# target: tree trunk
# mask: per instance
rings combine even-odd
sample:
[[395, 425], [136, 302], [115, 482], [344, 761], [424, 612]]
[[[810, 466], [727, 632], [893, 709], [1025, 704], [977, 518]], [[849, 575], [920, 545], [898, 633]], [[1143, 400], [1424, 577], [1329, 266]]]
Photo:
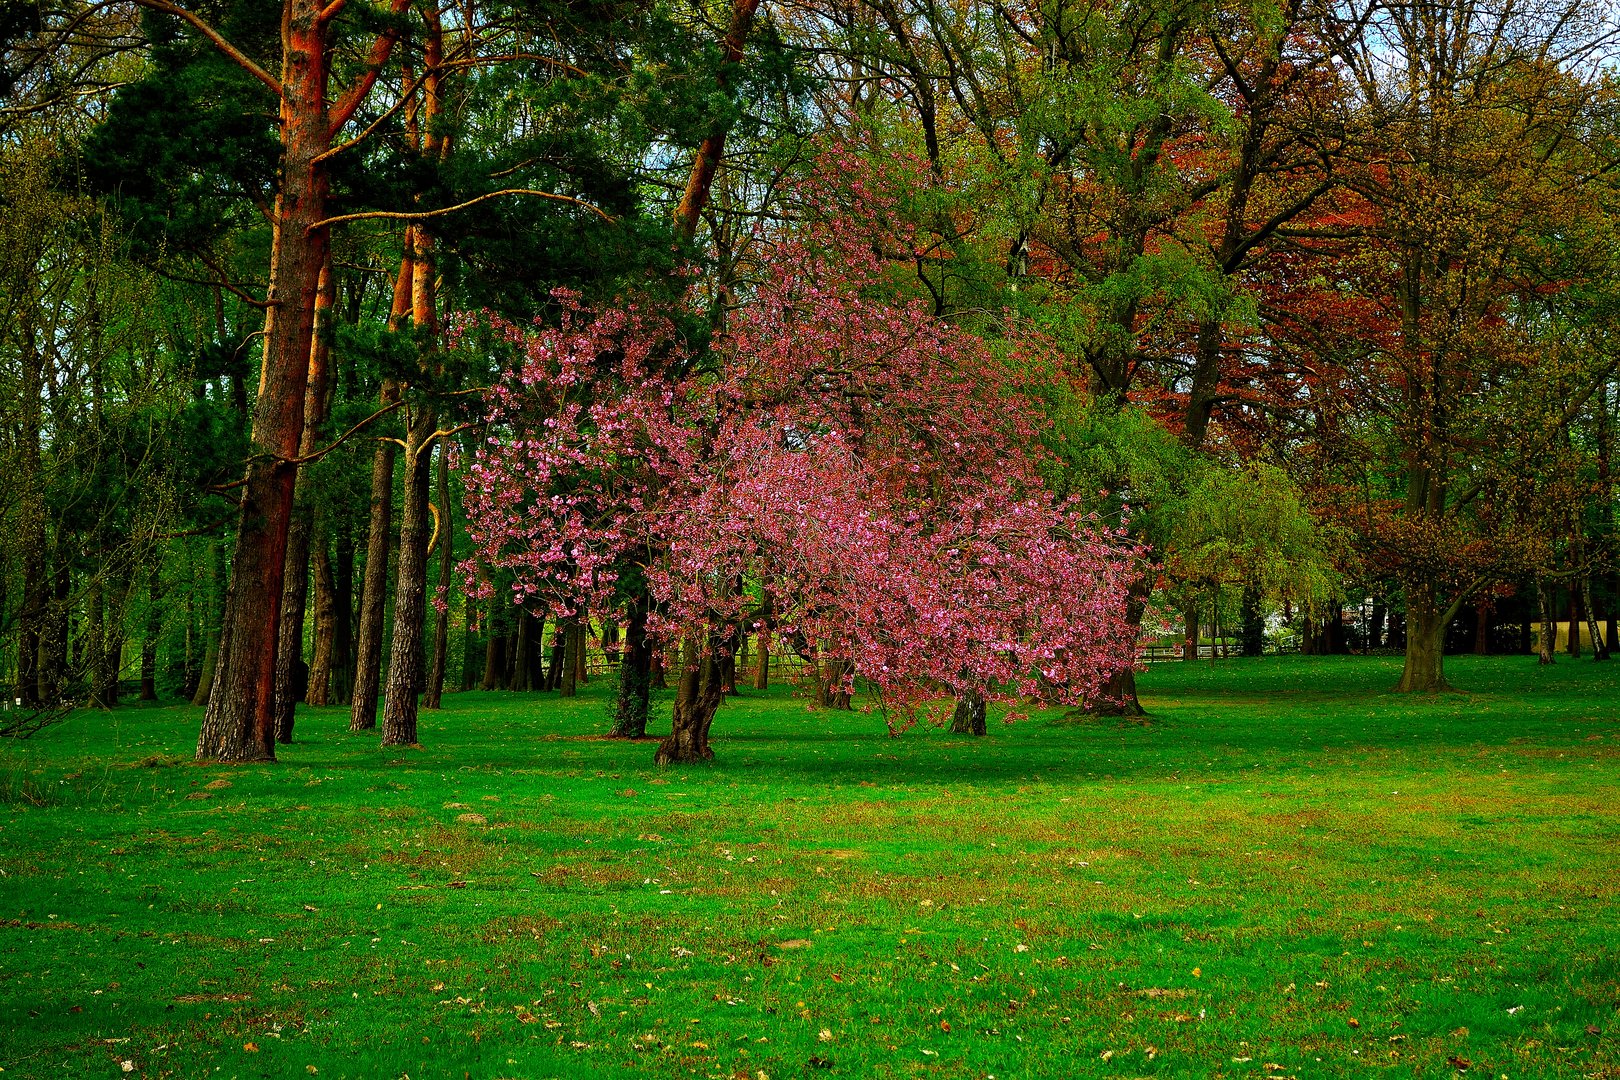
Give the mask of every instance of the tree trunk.
[[753, 683], [754, 689], [767, 690], [769, 685], [772, 603], [771, 595], [767, 592], [763, 595], [756, 641], [756, 652]]
[[382, 743], [385, 747], [417, 744], [417, 693], [422, 680], [427, 548], [431, 523], [429, 504], [432, 457], [431, 450], [437, 419], [435, 410], [424, 405], [413, 419], [407, 433], [407, 448], [403, 456], [405, 477], [398, 564]]
[[1594, 661], [1608, 661], [1610, 657], [1610, 643], [1605, 641], [1592, 602], [1590, 574], [1582, 574], [1579, 580], [1582, 605], [1593, 652]]
[[1475, 638], [1473, 652], [1477, 655], [1483, 656], [1490, 654], [1490, 635], [1492, 608], [1489, 601], [1482, 599], [1475, 602]]
[[291, 520], [296, 470], [288, 461], [296, 457], [304, 426], [305, 394], [320, 274], [327, 262], [330, 228], [319, 224], [326, 216], [328, 179], [322, 155], [331, 147], [332, 129], [327, 103], [329, 33], [319, 0], [288, 0], [283, 20], [280, 184], [275, 204], [263, 365], [251, 433], [253, 456], [246, 472], [216, 673], [198, 743], [197, 758], [230, 761], [274, 761], [275, 722], [273, 705], [287, 537]]
[[18, 403], [16, 497], [17, 501], [16, 538], [21, 559], [21, 595], [18, 619], [18, 651], [16, 675], [16, 695], [27, 708], [37, 707], [45, 702], [40, 653], [47, 633], [46, 626], [50, 604], [50, 580], [47, 562], [47, 516], [43, 491], [41, 436], [43, 432], [43, 396], [47, 380], [43, 365], [49, 352], [36, 347], [37, 332], [33, 326], [34, 307], [18, 313], [29, 327], [17, 336], [23, 348], [20, 363], [20, 395]]
[[157, 701], [156, 683], [157, 649], [162, 626], [161, 613], [163, 590], [159, 564], [155, 560], [148, 577], [148, 605], [142, 640], [139, 701]]
[[1448, 617], [1440, 611], [1432, 589], [1426, 585], [1407, 588], [1405, 666], [1395, 691], [1433, 693], [1451, 689], [1444, 676], [1444, 634]]
[[1369, 623], [1368, 638], [1369, 649], [1376, 649], [1382, 647], [1386, 616], [1386, 607], [1381, 599], [1374, 599]]
[[638, 738], [645, 736], [650, 708], [650, 674], [651, 652], [646, 635], [648, 601], [645, 592], [641, 591], [633, 599], [626, 613], [618, 671], [619, 679], [614, 726], [611, 734], [615, 737]]
[[454, 558], [453, 522], [449, 483], [448, 447], [441, 446], [439, 452], [438, 477], [438, 494], [439, 564], [433, 657], [423, 707], [435, 710], [441, 708], [449, 643], [449, 601]]
[[1568, 632], [1566, 640], [1566, 653], [1573, 658], [1579, 658], [1582, 654], [1581, 627], [1583, 621], [1578, 590], [1572, 581], [1569, 591], [1568, 606]]
[[1540, 636], [1538, 654], [1540, 665], [1555, 664], [1557, 624], [1554, 620], [1555, 607], [1554, 596], [1543, 580], [1538, 579], [1536, 583], [1537, 596], [1540, 615]]
[[958, 696], [956, 700], [951, 727], [952, 733], [982, 736], [987, 735], [986, 712], [986, 702], [981, 696], [971, 691]]
[[589, 618], [585, 618], [578, 627], [579, 640], [574, 652], [574, 666], [577, 685], [588, 685], [588, 657], [590, 630]]
[[505, 668], [505, 636], [500, 617], [500, 600], [498, 596], [491, 596], [486, 617], [486, 637], [484, 671], [479, 686], [481, 690], [488, 691], [500, 688]]
[[[1093, 715], [1111, 717], [1139, 717], [1147, 715], [1138, 698], [1135, 680], [1135, 667], [1134, 662], [1109, 675], [1097, 696], [1086, 703], [1084, 711]], [[1151, 592], [1152, 584], [1151, 580], [1139, 580], [1131, 586], [1127, 598], [1126, 621], [1134, 641], [1139, 640], [1141, 623], [1146, 609], [1146, 601]]]
[[673, 711], [671, 734], [661, 742], [655, 756], [655, 764], [662, 765], [710, 760], [714, 757], [708, 738], [713, 719], [724, 697], [716, 652], [712, 642], [707, 650], [701, 650], [697, 643], [688, 637], [682, 645], [681, 669]]
[[[374, 457], [370, 501], [370, 516], [354, 663], [355, 672], [351, 694], [351, 732], [375, 729], [379, 692], [382, 644], [389, 573], [396, 444], [385, 441], [379, 443]], [[391, 381], [384, 386], [383, 399], [385, 405], [397, 400], [399, 387]]]
[[39, 653], [39, 693], [42, 704], [54, 704], [60, 702], [66, 690], [71, 668], [69, 657], [72, 590], [73, 580], [72, 566], [73, 554], [58, 531], [53, 558], [52, 591], [48, 601]]
[[567, 642], [566, 623], [559, 622], [554, 628], [549, 653], [549, 662], [540, 681], [540, 689], [548, 691], [559, 689], [562, 682], [562, 671], [566, 656]]
[[1184, 638], [1182, 659], [1187, 662], [1194, 662], [1199, 658], [1200, 612], [1196, 600], [1189, 600], [1184, 606]]
[[577, 696], [577, 673], [579, 657], [583, 641], [583, 631], [577, 617], [563, 623], [559, 628], [559, 637], [562, 653], [562, 661], [558, 677], [558, 689], [561, 697], [568, 698]]
[[1264, 637], [1264, 623], [1260, 609], [1260, 595], [1258, 589], [1251, 585], [1244, 588], [1241, 596], [1240, 607], [1241, 635], [1241, 654], [1245, 657], [1255, 658], [1263, 655]]
[[314, 646], [305, 699], [311, 706], [324, 706], [332, 703], [331, 691], [338, 609], [328, 534], [324, 522], [319, 522], [312, 537], [314, 590]]
[[355, 565], [356, 543], [351, 527], [346, 523], [335, 540], [334, 592], [335, 620], [332, 648], [332, 684], [330, 695], [332, 704], [346, 705], [351, 703], [355, 674]]
[[[297, 704], [307, 693], [309, 674], [303, 658], [304, 628], [310, 571], [310, 551], [314, 520], [312, 464], [296, 466], [293, 509], [287, 539], [275, 680], [274, 718], [276, 742], [291, 744]], [[309, 356], [299, 457], [308, 457], [318, 449], [326, 418], [330, 385], [330, 321], [335, 289], [329, 260], [321, 269]]]
[[102, 677], [102, 666], [101, 658], [105, 647], [103, 622], [104, 590], [101, 576], [95, 575], [84, 595], [85, 628], [82, 640], [82, 657], [80, 665], [89, 694], [89, 703], [95, 707], [106, 708], [113, 704], [106, 699], [106, 690]]

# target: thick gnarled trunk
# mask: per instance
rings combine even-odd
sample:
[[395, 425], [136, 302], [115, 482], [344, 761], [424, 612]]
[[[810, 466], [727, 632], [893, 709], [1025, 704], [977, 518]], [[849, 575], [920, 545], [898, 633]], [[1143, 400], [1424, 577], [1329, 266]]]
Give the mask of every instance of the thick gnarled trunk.
[[1444, 674], [1444, 632], [1451, 613], [1441, 611], [1432, 588], [1426, 585], [1408, 586], [1406, 593], [1406, 641], [1405, 664], [1401, 678], [1396, 687], [1397, 692], [1436, 693], [1452, 689]]
[[977, 693], [969, 692], [957, 696], [951, 726], [952, 733], [982, 736], [987, 735], [986, 710], [986, 703], [983, 697]]
[[671, 734], [661, 742], [655, 756], [655, 764], [663, 765], [711, 760], [714, 756], [709, 744], [709, 734], [713, 719], [724, 697], [718, 653], [712, 642], [706, 650], [688, 637], [681, 648], [681, 668], [673, 711]]

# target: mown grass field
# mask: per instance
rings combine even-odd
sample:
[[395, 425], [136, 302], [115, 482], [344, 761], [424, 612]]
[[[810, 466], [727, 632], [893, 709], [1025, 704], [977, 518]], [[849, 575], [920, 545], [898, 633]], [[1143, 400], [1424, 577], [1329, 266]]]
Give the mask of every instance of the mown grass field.
[[1620, 664], [1455, 659], [1449, 674], [1472, 692], [1416, 702], [1386, 694], [1399, 672], [1393, 659], [1292, 659], [1156, 666], [1142, 678], [1150, 725], [1035, 718], [976, 739], [923, 728], [890, 740], [876, 716], [808, 711], [784, 692], [747, 696], [722, 710], [712, 766], [655, 771], [651, 745], [604, 741], [609, 689], [595, 683], [581, 699], [466, 693], [423, 721], [424, 750], [380, 751], [374, 738], [347, 735], [343, 710], [308, 710], [278, 766], [227, 768], [191, 764], [198, 712], [185, 706], [83, 714], [27, 743], [0, 747], [0, 1067], [12, 1077], [937, 1077], [1620, 1076]]

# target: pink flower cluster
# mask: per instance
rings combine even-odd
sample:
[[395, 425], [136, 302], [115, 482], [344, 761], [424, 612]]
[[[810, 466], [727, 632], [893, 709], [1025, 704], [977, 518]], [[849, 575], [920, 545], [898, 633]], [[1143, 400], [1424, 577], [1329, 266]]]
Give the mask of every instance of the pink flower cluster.
[[[776, 624], [851, 665], [884, 704], [903, 719], [945, 694], [1079, 703], [1098, 695], [1109, 675], [1133, 662], [1134, 639], [1125, 617], [1125, 592], [1139, 571], [1140, 551], [1073, 501], [1056, 500], [1040, 481], [1036, 413], [1018, 390], [1015, 364], [920, 305], [884, 299], [881, 262], [867, 240], [827, 225], [799, 240], [781, 241], [756, 288], [701, 358], [684, 346], [671, 319], [637, 307], [591, 312], [570, 301], [560, 327], [529, 330], [488, 320], [517, 358], [486, 399], [491, 433], [472, 461], [467, 510], [480, 564], [510, 572], [517, 601], [567, 616], [585, 609], [608, 615], [622, 600], [617, 581], [632, 566], [644, 577], [655, 604], [648, 630], [665, 643], [687, 638], [725, 649], [768, 591]], [[488, 576], [479, 570], [472, 583], [487, 594]]]

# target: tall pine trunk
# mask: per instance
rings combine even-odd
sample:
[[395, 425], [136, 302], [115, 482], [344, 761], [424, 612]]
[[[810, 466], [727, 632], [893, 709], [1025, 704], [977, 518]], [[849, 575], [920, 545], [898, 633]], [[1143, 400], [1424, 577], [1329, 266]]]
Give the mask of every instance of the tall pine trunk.
[[[312, 464], [297, 465], [293, 513], [288, 534], [276, 671], [274, 711], [276, 742], [291, 744], [297, 702], [308, 693], [309, 673], [303, 659], [304, 628], [310, 571], [310, 550], [314, 521]], [[305, 393], [304, 424], [299, 446], [299, 457], [307, 457], [316, 451], [326, 417], [330, 376], [330, 319], [334, 288], [329, 261], [321, 272]]]
[[311, 706], [325, 706], [332, 703], [333, 668], [336, 644], [337, 610], [336, 591], [330, 549], [330, 540], [324, 514], [319, 514], [312, 537], [312, 562], [314, 597], [313, 622], [314, 644], [305, 699]]
[[423, 706], [430, 709], [441, 709], [446, 670], [450, 636], [449, 601], [454, 559], [453, 517], [450, 501], [448, 447], [440, 447], [438, 469], [438, 494], [439, 566], [433, 656]]
[[283, 24], [280, 187], [275, 202], [263, 364], [251, 431], [252, 456], [246, 472], [222, 627], [218, 664], [197, 746], [197, 758], [227, 761], [274, 761], [274, 693], [287, 538], [291, 521], [296, 470], [287, 461], [296, 457], [304, 425], [305, 395], [320, 273], [327, 262], [330, 228], [324, 225], [329, 181], [321, 156], [330, 148], [333, 134], [327, 104], [329, 42], [328, 21], [318, 0], [287, 0]]
[[423, 632], [425, 624], [427, 548], [432, 521], [429, 506], [433, 438], [436, 427], [436, 411], [424, 404], [411, 420], [402, 457], [405, 475], [391, 645], [384, 710], [382, 744], [388, 746], [416, 744], [417, 738], [418, 691], [423, 681]]

